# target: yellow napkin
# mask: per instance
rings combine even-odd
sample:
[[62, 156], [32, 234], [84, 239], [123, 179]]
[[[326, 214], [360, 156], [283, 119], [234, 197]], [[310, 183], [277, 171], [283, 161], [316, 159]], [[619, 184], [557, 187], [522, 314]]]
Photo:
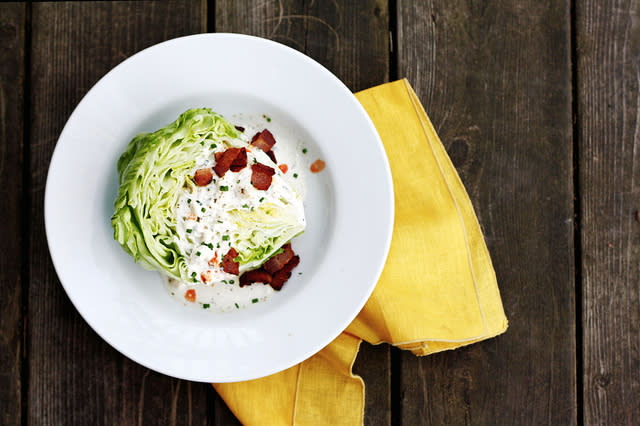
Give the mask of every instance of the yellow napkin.
[[315, 424], [354, 425], [363, 423], [364, 401], [364, 384], [361, 378], [352, 374], [351, 369], [362, 340], [375, 344], [385, 342], [421, 355], [452, 349], [498, 335], [506, 330], [507, 326], [493, 267], [469, 198], [430, 121], [408, 81], [404, 79], [359, 92], [356, 96], [369, 114], [381, 137], [390, 163], [395, 193], [395, 221], [390, 252], [380, 279], [371, 297], [359, 315], [340, 336], [318, 353], [305, 361], [280, 373], [252, 381], [213, 385], [239, 420], [248, 425], [311, 425]]

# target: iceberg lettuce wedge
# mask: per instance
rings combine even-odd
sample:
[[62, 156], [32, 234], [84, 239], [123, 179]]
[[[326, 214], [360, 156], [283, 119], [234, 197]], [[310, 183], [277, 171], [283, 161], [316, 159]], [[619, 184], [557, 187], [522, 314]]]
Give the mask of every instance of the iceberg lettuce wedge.
[[[189, 267], [189, 259], [192, 255], [191, 236], [184, 235], [178, 222], [176, 207], [178, 201], [193, 185], [193, 174], [198, 160], [212, 155], [210, 147], [218, 145], [222, 147], [247, 147], [247, 138], [224, 118], [207, 108], [189, 110], [180, 115], [176, 121], [152, 133], [142, 133], [133, 138], [120, 158], [117, 165], [120, 185], [111, 220], [115, 239], [135, 260], [147, 269], [158, 270], [178, 280], [189, 282], [193, 280], [193, 273]], [[293, 237], [303, 232], [305, 227], [304, 214], [301, 200], [284, 200], [276, 204], [265, 204], [250, 211], [230, 210], [225, 217], [231, 218], [235, 225], [232, 243], [239, 254], [235, 261], [240, 263], [241, 273], [258, 267]], [[267, 156], [260, 152], [262, 159]]]

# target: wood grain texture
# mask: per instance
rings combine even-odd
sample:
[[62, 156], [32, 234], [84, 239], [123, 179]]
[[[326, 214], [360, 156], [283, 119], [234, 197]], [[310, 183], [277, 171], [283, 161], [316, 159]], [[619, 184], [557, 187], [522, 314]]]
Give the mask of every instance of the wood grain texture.
[[570, 38], [570, 2], [529, 0], [484, 2], [425, 0], [398, 2], [398, 75], [407, 77], [416, 90], [462, 178], [478, 214], [492, 258], [510, 327], [503, 336], [452, 352], [421, 358], [403, 353], [401, 359], [401, 424], [575, 424], [577, 407], [576, 392], [574, 260]]
[[216, 1], [216, 15], [215, 30], [219, 32], [238, 32], [267, 38], [280, 42], [305, 53], [319, 62], [339, 77], [352, 91], [362, 90], [387, 81], [389, 77], [389, 58], [388, 7], [387, 2], [380, 0], [369, 0], [356, 2], [344, 1], [286, 1], [238, 2], [230, 0]]
[[203, 2], [194, 0], [175, 2], [114, 2], [34, 3], [31, 62], [30, 155], [32, 220], [29, 241], [29, 357], [28, 424], [205, 424], [207, 419], [206, 395], [209, 385], [179, 381], [150, 371], [122, 356], [102, 340], [83, 320], [69, 301], [56, 276], [47, 250], [43, 221], [43, 200], [46, 174], [56, 141], [72, 110], [95, 82], [114, 66], [137, 51], [163, 40], [205, 30]]
[[21, 368], [23, 356], [22, 280], [21, 267], [23, 246], [20, 232], [23, 224], [22, 204], [23, 200], [23, 135], [24, 129], [23, 110], [25, 65], [24, 60], [25, 38], [25, 5], [18, 3], [2, 3], [0, 7], [0, 199], [2, 203], [0, 210], [0, 235], [2, 235], [2, 252], [0, 256], [0, 341], [0, 424], [20, 424], [22, 416], [21, 385]]
[[585, 1], [576, 3], [577, 74], [577, 126], [579, 149], [579, 174], [582, 224], [583, 338], [584, 424], [640, 424], [640, 221], [636, 218], [640, 200], [640, 1]]
[[[333, 72], [354, 92], [388, 81], [389, 76], [389, 14], [387, 2], [376, 0], [354, 2], [344, 1], [323, 2], [287, 1], [241, 2], [224, 0], [216, 2], [215, 20], [215, 30], [219, 32], [237, 32], [265, 37], [290, 46], [310, 56]], [[374, 347], [364, 343], [353, 370], [362, 376], [366, 384], [365, 424], [390, 424], [390, 363], [389, 348], [384, 346]], [[216, 408], [216, 424], [227, 424], [232, 413], [226, 412], [219, 399]]]

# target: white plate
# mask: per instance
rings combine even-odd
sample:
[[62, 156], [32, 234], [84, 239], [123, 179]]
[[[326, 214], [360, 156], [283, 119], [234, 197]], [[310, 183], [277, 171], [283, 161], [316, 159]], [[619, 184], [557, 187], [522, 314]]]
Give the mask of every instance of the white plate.
[[[220, 382], [248, 380], [276, 373], [300, 362], [319, 351], [344, 330], [362, 308], [376, 284], [388, 253], [393, 223], [393, 190], [389, 166], [379, 136], [364, 109], [346, 86], [321, 65], [297, 51], [268, 40], [237, 34], [203, 34], [170, 40], [149, 48], [120, 63], [91, 89], [73, 112], [60, 136], [49, 169], [45, 197], [45, 223], [49, 247], [56, 271], [71, 301], [91, 327], [113, 347], [136, 362], [167, 375], [195, 381]], [[166, 293], [158, 273], [145, 271], [130, 258], [113, 239], [110, 220], [117, 191], [116, 160], [136, 133], [155, 130], [174, 120], [184, 109], [205, 106], [228, 116], [238, 113], [267, 114], [302, 138], [312, 154], [324, 160], [328, 167], [318, 175], [309, 173], [305, 206], [309, 228], [293, 243], [302, 260], [291, 280], [266, 303], [259, 303], [246, 310], [223, 314], [183, 307]]]

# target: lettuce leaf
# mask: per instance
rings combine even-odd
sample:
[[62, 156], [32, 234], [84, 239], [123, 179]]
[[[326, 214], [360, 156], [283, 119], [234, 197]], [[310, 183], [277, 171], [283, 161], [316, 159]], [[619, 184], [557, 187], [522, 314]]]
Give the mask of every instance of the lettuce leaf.
[[223, 117], [206, 108], [189, 110], [180, 115], [176, 121], [152, 133], [142, 133], [133, 138], [117, 163], [120, 187], [114, 205], [114, 213], [111, 219], [115, 240], [119, 242], [125, 251], [145, 268], [161, 271], [176, 279], [188, 281], [185, 257], [176, 243], [176, 219], [174, 210], [180, 190], [195, 165], [196, 158], [205, 150], [204, 146], [211, 143], [244, 144], [239, 131]]
[[281, 247], [293, 238], [303, 232], [305, 228], [304, 217], [301, 203], [284, 208], [271, 204], [266, 204], [252, 212], [242, 211], [237, 210], [230, 213], [238, 228], [238, 234], [233, 237], [234, 245], [239, 254], [235, 260], [240, 263], [240, 272], [258, 268], [269, 258], [279, 252]]

